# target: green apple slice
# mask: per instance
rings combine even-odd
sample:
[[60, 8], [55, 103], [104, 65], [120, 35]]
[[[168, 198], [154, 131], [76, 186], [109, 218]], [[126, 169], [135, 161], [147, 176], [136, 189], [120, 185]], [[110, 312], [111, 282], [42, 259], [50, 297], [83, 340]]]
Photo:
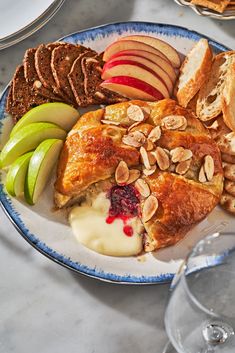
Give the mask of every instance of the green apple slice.
[[76, 109], [69, 105], [61, 102], [55, 102], [53, 103], [46, 103], [38, 106], [28, 111], [16, 124], [13, 128], [10, 136], [13, 136], [17, 132], [23, 127], [31, 123], [40, 122], [48, 122], [55, 123], [63, 129], [69, 131], [79, 118], [79, 113]]
[[30, 160], [27, 175], [25, 181], [25, 187], [24, 194], [26, 202], [33, 206], [36, 203], [46, 184], [49, 178], [56, 163], [61, 149], [63, 144], [63, 140], [53, 139], [47, 139], [40, 144], [36, 149], [33, 154]]
[[11, 164], [20, 156], [25, 153], [33, 150], [44, 140], [49, 138], [66, 139], [66, 131], [54, 124], [50, 123], [42, 123], [33, 123], [25, 126], [12, 136], [8, 141], [2, 150], [0, 157], [0, 168], [3, 168]]
[[24, 191], [25, 179], [30, 159], [33, 153], [34, 152], [29, 152], [17, 158], [13, 164], [11, 165], [7, 174], [6, 179], [5, 186], [8, 193], [12, 196], [14, 196], [19, 197], [22, 193], [23, 195]]

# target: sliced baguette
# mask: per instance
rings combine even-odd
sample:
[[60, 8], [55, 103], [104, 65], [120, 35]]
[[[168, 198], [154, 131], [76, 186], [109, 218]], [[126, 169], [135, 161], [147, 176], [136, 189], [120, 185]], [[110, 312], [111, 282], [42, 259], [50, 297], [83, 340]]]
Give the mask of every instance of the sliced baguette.
[[209, 73], [211, 69], [212, 61], [212, 52], [208, 43], [207, 39], [201, 38], [197, 43], [191, 50], [185, 59], [180, 69], [180, 74], [178, 82], [178, 88], [176, 96], [180, 105], [184, 107], [188, 107], [188, 104], [197, 93], [201, 87], [205, 82], [205, 80]]
[[232, 63], [234, 59], [235, 55], [235, 51], [231, 51], [227, 52], [224, 52], [217, 55], [216, 56], [213, 61], [211, 71], [206, 81], [206, 84], [201, 87], [198, 98], [196, 111], [198, 116], [200, 120], [205, 121], [211, 120], [220, 114], [222, 110], [222, 97], [225, 85], [226, 78], [227, 74], [227, 70]]
[[225, 124], [232, 130], [235, 131], [235, 54], [234, 56], [233, 62], [228, 68], [225, 84], [222, 97], [222, 110]]

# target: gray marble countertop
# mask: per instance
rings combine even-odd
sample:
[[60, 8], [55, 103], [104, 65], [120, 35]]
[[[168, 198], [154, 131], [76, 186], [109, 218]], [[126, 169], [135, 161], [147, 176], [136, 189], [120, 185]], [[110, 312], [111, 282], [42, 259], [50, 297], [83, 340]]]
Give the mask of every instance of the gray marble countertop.
[[[0, 211], [0, 353], [7, 353], [63, 353], [119, 353], [123, 352], [130, 353], [161, 353], [167, 339], [164, 329], [164, 313], [169, 289], [168, 285], [137, 287], [111, 285], [77, 275], [57, 265], [40, 254], [21, 238], [2, 211]], [[53, 41], [60, 37], [72, 32], [110, 22], [136, 20], [177, 24], [203, 33], [230, 47], [235, 49], [235, 21], [218, 21], [198, 16], [188, 8], [180, 7], [170, 0], [67, 0], [52, 20], [35, 34], [18, 44], [0, 52], [0, 92], [11, 78], [17, 64], [21, 62], [25, 50], [40, 43]]]

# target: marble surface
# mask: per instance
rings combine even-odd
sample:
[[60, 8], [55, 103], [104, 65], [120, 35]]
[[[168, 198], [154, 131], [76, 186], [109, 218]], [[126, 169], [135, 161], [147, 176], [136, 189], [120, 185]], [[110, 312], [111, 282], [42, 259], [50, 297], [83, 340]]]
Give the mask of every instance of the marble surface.
[[[149, 353], [161, 353], [167, 339], [164, 329], [164, 313], [168, 295], [169, 285], [164, 285], [140, 287], [120, 286], [100, 282], [77, 275], [57, 265], [40, 254], [22, 239], [0, 209], [0, 349], [0, 353], [29, 353], [33, 352], [42, 353], [66, 352], [71, 353], [117, 353], [121, 352], [132, 353], [141, 353], [145, 351]], [[14, 46], [0, 52], [0, 92], [11, 78], [17, 64], [21, 62], [25, 49], [35, 46], [40, 43], [53, 41], [58, 38], [72, 32], [109, 22], [135, 20], [169, 23], [184, 26], [201, 32], [234, 49], [235, 49], [235, 21], [222, 22], [205, 18], [199, 17], [188, 8], [179, 7], [171, 0], [96, 0], [67, 0], [61, 9], [47, 25], [29, 38]]]

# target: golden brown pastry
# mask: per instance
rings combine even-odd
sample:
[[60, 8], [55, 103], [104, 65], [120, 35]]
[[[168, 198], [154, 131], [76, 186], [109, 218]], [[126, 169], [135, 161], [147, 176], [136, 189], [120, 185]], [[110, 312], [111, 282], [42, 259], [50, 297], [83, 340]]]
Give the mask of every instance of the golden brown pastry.
[[[133, 214], [138, 215], [143, 225], [140, 232], [144, 234], [143, 241], [145, 251], [152, 251], [175, 243], [184, 237], [187, 232], [198, 222], [205, 218], [219, 202], [223, 187], [223, 172], [221, 162], [220, 153], [216, 144], [212, 139], [208, 131], [190, 110], [180, 107], [174, 100], [167, 99], [157, 102], [131, 101], [108, 106], [106, 108], [84, 114], [70, 132], [64, 145], [58, 165], [57, 178], [55, 185], [55, 203], [60, 208], [85, 199], [92, 194], [105, 190], [109, 198], [115, 188], [119, 188], [119, 195], [117, 201], [120, 205], [125, 204], [124, 211], [128, 213], [128, 217]], [[129, 197], [134, 192], [136, 202], [132, 203], [133, 196]]]

